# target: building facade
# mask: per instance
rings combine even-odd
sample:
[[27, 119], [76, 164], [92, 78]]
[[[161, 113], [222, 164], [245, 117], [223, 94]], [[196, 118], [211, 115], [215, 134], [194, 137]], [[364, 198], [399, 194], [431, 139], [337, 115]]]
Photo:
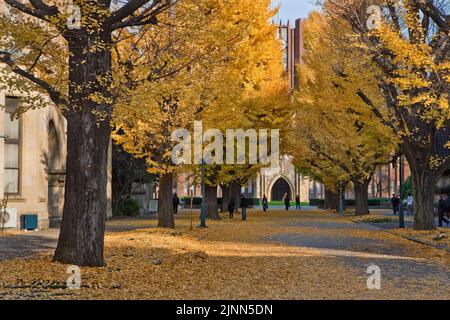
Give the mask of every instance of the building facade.
[[[65, 172], [66, 164], [66, 120], [58, 109], [49, 101], [47, 107], [26, 111], [17, 118], [11, 117], [20, 106], [21, 93], [0, 91], [0, 123], [0, 199], [8, 198], [8, 210], [10, 218], [16, 220], [8, 222], [8, 227], [20, 228], [21, 215], [32, 214], [38, 216], [38, 228], [43, 229], [60, 225], [64, 201]], [[108, 186], [108, 199], [111, 199], [111, 182]], [[108, 166], [108, 172], [111, 172], [111, 155]], [[109, 201], [108, 216], [111, 216], [111, 206]]]

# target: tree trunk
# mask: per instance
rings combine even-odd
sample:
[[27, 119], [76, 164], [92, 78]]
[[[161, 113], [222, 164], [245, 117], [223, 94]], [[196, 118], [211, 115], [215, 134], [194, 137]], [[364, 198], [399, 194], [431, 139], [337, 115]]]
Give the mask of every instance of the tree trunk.
[[217, 186], [213, 186], [205, 185], [205, 196], [206, 212], [206, 216], [208, 219], [217, 220], [221, 220], [219, 214], [217, 202], [218, 202], [217, 193]]
[[236, 212], [238, 211], [240, 207], [240, 203], [241, 187], [238, 183], [234, 182], [232, 183], [231, 184], [231, 197], [233, 197], [236, 205], [235, 208]]
[[364, 179], [363, 181], [357, 180], [353, 181], [355, 194], [355, 214], [359, 216], [366, 215], [370, 214], [368, 203], [368, 187], [370, 183], [371, 179]]
[[222, 190], [222, 204], [221, 208], [222, 212], [228, 212], [228, 205], [232, 197], [233, 199], [234, 197], [236, 211], [238, 211], [240, 206], [240, 194], [241, 188], [239, 184], [234, 182], [227, 185], [225, 185], [221, 186]]
[[336, 193], [331, 190], [327, 188], [325, 190], [325, 202], [324, 209], [339, 211], [339, 193]]
[[[111, 131], [110, 126], [112, 108], [110, 87], [111, 81], [111, 54], [108, 46], [111, 42], [109, 33], [89, 35], [81, 29], [75, 33], [69, 43], [69, 108], [65, 112], [67, 123], [67, 155], [65, 197], [60, 235], [54, 257], [54, 261], [81, 266], [89, 266], [96, 267], [104, 265], [104, 238], [107, 203], [107, 167], [108, 149]], [[92, 50], [92, 48], [101, 45], [108, 48], [101, 50]], [[104, 100], [93, 101], [92, 96], [104, 97]]]
[[448, 161], [445, 161], [438, 165], [435, 165], [432, 169], [430, 166], [429, 154], [418, 148], [410, 141], [404, 139], [402, 149], [407, 160], [411, 171], [413, 185], [414, 225], [414, 229], [419, 230], [435, 230], [433, 215], [433, 210], [435, 191], [437, 182], [444, 172], [448, 169], [449, 165]]
[[433, 215], [434, 197], [436, 185], [439, 179], [435, 177], [426, 170], [416, 172], [412, 170], [413, 189], [414, 211], [414, 229], [419, 230], [435, 230]]
[[392, 181], [391, 169], [391, 165], [390, 163], [387, 167], [388, 171], [387, 186], [388, 191], [387, 192], [387, 197], [390, 198], [392, 194], [392, 184], [391, 179]]
[[228, 205], [231, 199], [231, 195], [230, 186], [228, 185], [221, 185], [222, 195], [221, 212], [223, 213], [228, 212]]
[[159, 181], [159, 188], [158, 211], [158, 227], [167, 228], [175, 228], [175, 223], [173, 203], [173, 174], [161, 174]]

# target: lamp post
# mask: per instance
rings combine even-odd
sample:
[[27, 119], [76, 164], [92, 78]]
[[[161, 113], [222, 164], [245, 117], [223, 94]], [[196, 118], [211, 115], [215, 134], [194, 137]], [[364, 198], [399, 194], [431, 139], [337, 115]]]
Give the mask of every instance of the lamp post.
[[344, 200], [343, 189], [343, 185], [342, 180], [339, 185], [340, 190], [339, 199], [339, 208], [340, 214], [344, 214]]
[[399, 190], [400, 194], [399, 197], [400, 201], [399, 212], [399, 228], [405, 228], [404, 211], [403, 204], [404, 196], [403, 198], [404, 192], [404, 187], [403, 183], [404, 179], [404, 171], [403, 160], [403, 156], [404, 155], [400, 154], [399, 161]]
[[190, 230], [193, 230], [193, 199], [195, 187], [194, 184], [190, 189]]
[[200, 227], [202, 228], [206, 228], [206, 212], [205, 193], [205, 163], [203, 159], [202, 161], [202, 168], [201, 187], [202, 200], [201, 203], [201, 214], [200, 219], [201, 217], [201, 222]]

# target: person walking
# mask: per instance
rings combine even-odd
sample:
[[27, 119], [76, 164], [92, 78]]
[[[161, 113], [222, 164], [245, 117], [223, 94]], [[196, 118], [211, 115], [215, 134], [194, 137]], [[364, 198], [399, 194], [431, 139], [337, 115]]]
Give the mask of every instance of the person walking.
[[409, 196], [408, 196], [406, 201], [407, 207], [407, 215], [413, 215], [413, 210], [414, 212], [413, 207], [414, 203], [413, 196], [411, 195]]
[[284, 199], [284, 202], [286, 211], [289, 211], [290, 205], [290, 199], [288, 194], [287, 193]]
[[266, 196], [267, 195], [264, 195], [262, 201], [263, 210], [265, 213], [268, 209], [268, 200]]
[[450, 193], [446, 195], [448, 196], [447, 197], [445, 201], [445, 212], [447, 219], [450, 219]]
[[235, 203], [233, 196], [230, 200], [230, 201], [228, 205], [229, 219], [233, 219], [234, 218], [235, 204]]
[[449, 227], [450, 221], [444, 216], [446, 212], [446, 203], [441, 195], [440, 198], [438, 205], [438, 213], [439, 223], [439, 227], [443, 227], [443, 222], [445, 222]]
[[177, 194], [178, 193], [174, 193], [173, 198], [173, 208], [174, 214], [177, 214], [178, 212], [178, 208], [180, 204], [180, 199]]
[[242, 211], [242, 220], [245, 221], [247, 220], [246, 212], [247, 206], [247, 200], [244, 194], [242, 194], [240, 198], [240, 204]]
[[392, 208], [395, 216], [396, 215], [399, 211], [400, 200], [399, 197], [398, 198], [396, 194], [393, 194], [393, 197], [391, 199]]
[[298, 194], [295, 199], [296, 205], [296, 210], [301, 210], [301, 202], [300, 197]]

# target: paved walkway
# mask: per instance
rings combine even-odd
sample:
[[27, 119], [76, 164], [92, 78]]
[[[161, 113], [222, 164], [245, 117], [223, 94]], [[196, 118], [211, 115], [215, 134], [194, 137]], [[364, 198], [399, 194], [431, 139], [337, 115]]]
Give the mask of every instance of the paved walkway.
[[[292, 215], [289, 219], [281, 217], [273, 226], [281, 231], [264, 237], [260, 241], [266, 243], [280, 243], [288, 246], [314, 250], [321, 253], [325, 256], [333, 256], [345, 269], [363, 279], [367, 278], [367, 267], [374, 264], [380, 268], [383, 284], [391, 288], [404, 288], [403, 292], [409, 292], [409, 288], [413, 287], [411, 298], [419, 292], [432, 292], [434, 296], [448, 297], [450, 290], [450, 271], [449, 267], [437, 261], [422, 259], [421, 252], [427, 248], [401, 238], [385, 237], [386, 232], [380, 232], [379, 228], [365, 224], [358, 224], [351, 222], [345, 218], [330, 214], [316, 213], [309, 210], [304, 210]], [[57, 229], [38, 232], [32, 232], [15, 236], [0, 237], [0, 260], [26, 257], [42, 251], [47, 251], [55, 247], [58, 235]], [[134, 229], [145, 228], [147, 223], [154, 223], [154, 217], [143, 219], [120, 220], [119, 223], [113, 223], [107, 228], [109, 232], [115, 232], [128, 231]], [[141, 225], [133, 222], [143, 222]], [[270, 211], [266, 216], [270, 218]]]
[[[242, 223], [238, 220], [211, 223], [211, 227], [203, 231], [194, 230], [193, 235], [203, 234], [203, 240], [209, 234], [218, 238], [199, 243], [195, 240], [188, 243], [199, 245], [208, 252], [208, 261], [222, 266], [232, 264], [235, 271], [241, 268], [260, 268], [258, 280], [263, 279], [269, 283], [270, 291], [266, 297], [313, 298], [326, 299], [332, 297], [355, 297], [355, 292], [363, 292], [358, 298], [397, 299], [450, 298], [450, 269], [442, 259], [435, 259], [439, 252], [406, 240], [383, 231], [375, 226], [350, 222], [346, 217], [314, 211], [306, 210], [288, 214], [283, 211], [269, 213], [264, 215], [251, 209], [249, 223]], [[58, 233], [57, 228], [39, 232], [29, 232], [14, 236], [0, 237], [0, 261], [30, 256], [40, 252], [55, 249]], [[155, 226], [155, 216], [144, 218], [116, 220], [108, 223], [107, 232], [119, 232]], [[368, 266], [378, 266], [381, 272], [382, 290], [378, 292], [367, 291], [365, 287], [368, 276]], [[280, 289], [277, 270], [282, 269], [286, 278], [286, 286], [292, 284], [295, 290], [293, 295], [283, 295], [283, 289]], [[227, 275], [217, 273], [227, 281], [232, 281], [238, 273], [234, 271]], [[169, 237], [158, 243], [163, 246], [169, 241], [172, 247], [179, 241]], [[188, 216], [181, 214], [178, 218], [178, 222], [186, 225]], [[177, 272], [189, 274], [184, 265]], [[142, 232], [140, 241], [150, 241]], [[240, 291], [242, 279], [234, 284]], [[196, 267], [203, 271], [205, 266], [200, 262]], [[247, 239], [247, 234], [253, 232], [257, 228], [255, 235]], [[171, 274], [172, 265], [163, 271]], [[248, 276], [244, 281], [253, 281], [252, 276]], [[201, 284], [193, 283], [192, 287], [198, 288]], [[189, 275], [186, 285], [193, 281]], [[265, 255], [271, 256], [270, 260], [265, 259]], [[179, 257], [173, 260], [175, 266]], [[140, 251], [136, 247], [136, 255]]]
[[[21, 232], [20, 234], [5, 236], [4, 237], [0, 236], [0, 261], [16, 258], [25, 258], [40, 252], [55, 249], [56, 247], [59, 234], [59, 229], [47, 229], [49, 230]], [[156, 216], [151, 216], [149, 217], [140, 217], [136, 219], [131, 218], [131, 219], [126, 220], [130, 222], [130, 226], [125, 225], [123, 226], [106, 226], [106, 232], [126, 232], [147, 227], [145, 226], [140, 227], [131, 225], [133, 220], [154, 220]]]
[[[396, 215], [393, 214], [392, 210], [388, 209], [372, 209], [371, 212], [373, 214], [383, 215], [387, 217], [396, 218], [400, 217], [399, 216], [398, 214]], [[407, 215], [405, 211], [405, 226], [411, 228], [413, 227], [413, 223], [414, 219], [412, 215]], [[391, 229], [398, 228], [398, 223], [394, 222], [392, 223], [386, 223], [382, 225], [379, 226], [381, 227]], [[437, 227], [438, 225], [438, 219], [439, 218], [435, 217], [434, 222]], [[444, 222], [443, 224], [443, 228], [450, 228], [450, 225], [447, 226]]]
[[[398, 243], [387, 241], [381, 237], [377, 236], [371, 238], [359, 236], [360, 232], [369, 231], [381, 231], [377, 227], [366, 224], [358, 224], [345, 221], [326, 221], [310, 219], [306, 221], [300, 221], [289, 224], [296, 227], [317, 228], [326, 231], [325, 234], [297, 233], [290, 233], [275, 235], [266, 240], [278, 242], [292, 246], [324, 249], [351, 252], [368, 253], [368, 257], [363, 257], [356, 255], [340, 255], [339, 260], [350, 268], [356, 270], [361, 276], [365, 276], [369, 265], [375, 265], [380, 267], [384, 281], [388, 282], [395, 287], [401, 287], [405, 279], [413, 279], [418, 280], [418, 286], [420, 286], [420, 280], [428, 277], [433, 279], [437, 285], [436, 290], [444, 295], [450, 293], [450, 269], [445, 266], [424, 260], [416, 259], [381, 258], [377, 255], [386, 255], [394, 257], [409, 257], [409, 253], [408, 249]], [[347, 234], [341, 232], [344, 230], [348, 230]]]
[[40, 252], [56, 248], [57, 239], [59, 234], [59, 229], [50, 229], [48, 230], [33, 232], [26, 232], [16, 235], [4, 236], [0, 236], [0, 261], [16, 258], [24, 258]]

